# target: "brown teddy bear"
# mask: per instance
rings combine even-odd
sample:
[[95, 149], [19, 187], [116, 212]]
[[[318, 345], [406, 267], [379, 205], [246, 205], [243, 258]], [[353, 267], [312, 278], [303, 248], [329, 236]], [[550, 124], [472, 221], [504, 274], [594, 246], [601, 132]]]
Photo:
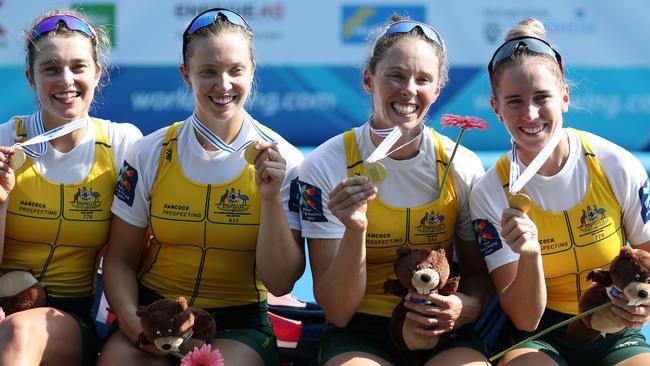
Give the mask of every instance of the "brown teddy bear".
[[[633, 306], [650, 304], [650, 253], [640, 249], [633, 249], [629, 247], [623, 247], [611, 263], [609, 270], [597, 269], [593, 270], [588, 274], [587, 279], [594, 281], [580, 299], [579, 304], [579, 311], [584, 312], [610, 301], [610, 297], [622, 294], [628, 299], [628, 305]], [[576, 344], [585, 344], [593, 342], [602, 334], [619, 332], [625, 329], [625, 325], [618, 316], [613, 313], [609, 307], [575, 321], [570, 324], [567, 330], [567, 338]]]
[[[394, 269], [397, 279], [387, 279], [384, 284], [384, 291], [403, 298], [393, 311], [390, 324], [390, 336], [395, 346], [401, 350], [421, 350], [434, 348], [439, 342], [439, 337], [431, 338], [423, 338], [414, 333], [414, 328], [419, 324], [405, 317], [409, 310], [404, 306], [409, 290], [415, 290], [420, 294], [429, 294], [436, 291], [443, 295], [449, 295], [457, 291], [459, 278], [455, 277], [450, 278], [450, 267], [443, 248], [432, 249], [426, 248], [413, 248], [406, 246], [402, 246], [397, 249], [398, 257], [394, 264]], [[420, 299], [410, 298], [409, 301], [420, 301]]]
[[178, 297], [176, 301], [169, 299], [160, 299], [147, 306], [140, 306], [136, 313], [140, 318], [141, 326], [143, 330], [139, 338], [140, 343], [146, 345], [153, 343], [157, 349], [167, 353], [179, 353], [184, 354], [206, 343], [210, 344], [216, 332], [216, 324], [214, 318], [205, 310], [189, 306], [185, 297]]
[[45, 306], [47, 301], [47, 293], [46, 289], [30, 272], [22, 270], [12, 270], [0, 276], [0, 306], [7, 316], [13, 313], [33, 308]]

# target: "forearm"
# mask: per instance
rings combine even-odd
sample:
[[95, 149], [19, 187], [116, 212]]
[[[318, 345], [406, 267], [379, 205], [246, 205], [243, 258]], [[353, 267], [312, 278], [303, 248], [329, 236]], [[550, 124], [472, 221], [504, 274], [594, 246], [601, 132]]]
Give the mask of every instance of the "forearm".
[[463, 306], [459, 318], [456, 323], [455, 329], [463, 325], [474, 322], [481, 314], [495, 293], [494, 288], [487, 273], [483, 274], [479, 273], [471, 273], [465, 274], [461, 273], [461, 278], [459, 292], [465, 296], [461, 298]]
[[327, 270], [319, 276], [314, 278], [314, 292], [316, 300], [323, 309], [328, 321], [340, 327], [345, 326], [357, 310], [364, 296], [366, 285], [366, 265], [365, 230], [357, 231], [346, 230], [341, 240], [336, 254]]
[[8, 202], [8, 200], [3, 201], [5, 202], [0, 203], [0, 264], [4, 263], [3, 262], [4, 249], [5, 233], [6, 217]]
[[304, 271], [305, 263], [305, 253], [298, 234], [294, 236], [288, 224], [282, 205], [282, 201], [278, 198], [262, 201], [261, 212], [256, 252], [256, 268], [258, 275], [270, 292], [278, 297], [290, 292], [294, 284], [300, 277]]
[[138, 304], [138, 295], [137, 274], [135, 270], [118, 258], [105, 257], [103, 264], [103, 272], [104, 288], [107, 299], [111, 309], [116, 315], [122, 329], [132, 341], [134, 339], [133, 329], [134, 325], [140, 322], [135, 314]]
[[507, 313], [517, 328], [527, 331], [532, 331], [536, 329], [543, 314], [546, 306], [547, 296], [545, 281], [543, 270], [541, 254], [522, 254], [518, 260], [516, 268], [517, 272], [512, 282], [501, 291], [500, 296], [500, 303], [505, 312]]

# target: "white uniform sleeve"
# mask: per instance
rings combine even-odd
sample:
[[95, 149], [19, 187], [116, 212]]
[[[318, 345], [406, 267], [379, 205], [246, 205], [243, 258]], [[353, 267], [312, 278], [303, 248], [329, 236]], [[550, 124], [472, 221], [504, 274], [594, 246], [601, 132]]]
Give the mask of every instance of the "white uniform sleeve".
[[338, 135], [327, 141], [309, 154], [302, 163], [299, 174], [299, 185], [301, 220], [303, 237], [314, 238], [339, 239], [343, 237], [345, 227], [327, 208], [329, 194], [336, 186], [341, 181], [347, 177], [345, 147], [344, 149], [343, 135]]
[[[459, 209], [459, 214], [455, 229], [456, 235], [465, 240], [473, 240], [476, 238], [473, 231], [469, 205], [471, 188], [485, 172], [483, 165], [479, 157], [473, 152], [461, 145], [459, 147], [452, 163], [452, 171], [454, 175], [454, 184], [458, 201]], [[452, 151], [448, 151], [449, 157]]]
[[298, 149], [276, 134], [274, 138], [278, 143], [278, 148], [282, 156], [286, 162], [286, 171], [284, 180], [280, 192], [282, 199], [289, 226], [291, 229], [301, 231], [301, 226], [299, 208], [299, 193], [298, 180], [299, 168], [304, 158], [303, 154]]
[[628, 151], [617, 145], [599, 136], [589, 133], [585, 133], [605, 172], [616, 197], [622, 208], [625, 233], [628, 240], [632, 245], [645, 243], [650, 241], [650, 196], [647, 172], [640, 161]]
[[512, 251], [500, 234], [501, 232], [500, 222], [503, 210], [507, 205], [507, 200], [499, 178], [494, 166], [484, 175], [477, 182], [472, 189], [470, 196], [470, 210], [473, 220], [473, 225], [479, 247], [484, 258], [489, 272], [504, 265], [518, 260], [519, 255]]
[[127, 152], [126, 157], [121, 167], [112, 206], [113, 213], [131, 225], [144, 228], [149, 225], [150, 204], [152, 187], [157, 173], [162, 141], [168, 127], [165, 127], [135, 142]]
[[105, 127], [105, 130], [111, 143], [112, 150], [114, 155], [114, 158], [117, 169], [120, 169], [125, 158], [129, 147], [136, 141], [142, 138], [143, 136], [140, 130], [135, 126], [129, 123], [118, 123], [107, 121], [102, 121]]

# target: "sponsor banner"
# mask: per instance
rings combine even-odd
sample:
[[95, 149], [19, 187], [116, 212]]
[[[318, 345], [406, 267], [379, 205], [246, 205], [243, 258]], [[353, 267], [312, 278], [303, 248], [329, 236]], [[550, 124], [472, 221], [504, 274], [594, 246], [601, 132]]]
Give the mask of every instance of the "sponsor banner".
[[34, 17], [48, 9], [76, 8], [84, 10], [96, 23], [107, 26], [113, 43], [113, 60], [120, 65], [177, 65], [180, 61], [182, 33], [188, 21], [200, 11], [216, 5], [237, 10], [249, 21], [255, 33], [255, 52], [258, 62], [267, 66], [284, 65], [333, 65], [360, 66], [369, 52], [368, 33], [382, 29], [391, 13], [405, 15], [434, 25], [446, 40], [452, 65], [483, 67], [510, 26], [527, 17], [537, 17], [546, 23], [549, 40], [559, 45], [559, 49], [568, 66], [650, 67], [650, 48], [637, 46], [650, 43], [650, 23], [646, 20], [650, 5], [646, 0], [630, 0], [614, 2], [608, 0], [576, 1], [553, 0], [539, 1], [498, 0], [494, 1], [462, 0], [451, 2], [416, 0], [395, 0], [388, 2], [339, 0], [321, 1], [279, 0], [226, 0], [217, 4], [204, 0], [88, 0], [84, 1], [42, 0], [0, 0], [0, 65], [23, 65], [24, 31], [29, 27]]
[[[280, 66], [274, 67], [259, 67], [256, 72], [257, 86], [247, 107], [253, 116], [279, 133], [295, 145], [304, 146], [318, 145], [331, 137], [367, 120], [370, 108], [369, 98], [361, 86], [361, 70], [355, 67], [331, 66]], [[568, 68], [567, 75], [573, 82], [570, 111], [565, 114], [565, 126], [578, 128], [601, 135], [630, 150], [650, 150], [650, 130], [646, 127], [650, 116], [650, 68], [617, 69], [607, 68]], [[96, 96], [93, 115], [114, 120], [134, 123], [146, 134], [190, 115], [194, 107], [192, 91], [184, 85], [176, 67], [170, 66], [147, 67], [137, 66], [126, 66], [112, 71], [110, 84]], [[451, 70], [451, 81], [442, 91], [438, 100], [430, 110], [430, 125], [453, 139], [458, 135], [458, 128], [441, 128], [438, 121], [444, 113], [479, 116], [490, 122], [490, 130], [464, 134], [463, 145], [476, 150], [507, 150], [510, 145], [508, 134], [495, 117], [489, 104], [489, 83], [487, 73], [482, 67], [456, 67]], [[0, 79], [6, 92], [0, 110], [1, 121], [7, 121], [13, 115], [32, 113], [36, 96], [28, 86], [21, 67], [0, 68]]]

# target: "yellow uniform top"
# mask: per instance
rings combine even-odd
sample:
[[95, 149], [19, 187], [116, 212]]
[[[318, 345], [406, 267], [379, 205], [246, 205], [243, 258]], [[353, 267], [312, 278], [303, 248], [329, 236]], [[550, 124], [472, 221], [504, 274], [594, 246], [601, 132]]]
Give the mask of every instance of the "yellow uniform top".
[[[32, 159], [28, 157], [23, 166], [16, 171], [16, 184], [9, 201], [6, 223], [5, 245], [3, 269], [22, 269], [31, 270], [38, 280], [47, 285], [53, 297], [77, 297], [88, 296], [93, 293], [93, 281], [99, 253], [108, 238], [111, 215], [110, 209], [117, 178], [116, 167], [109, 142], [100, 123], [92, 118], [95, 128], [95, 160], [89, 173], [81, 182], [69, 184], [56, 183], [45, 178], [37, 169]], [[21, 119], [15, 118], [17, 136], [25, 137], [26, 133]]]
[[[458, 215], [458, 203], [451, 173], [447, 179], [438, 199], [422, 206], [413, 208], [398, 208], [387, 204], [378, 197], [369, 203], [367, 211], [368, 225], [366, 240], [367, 256], [366, 260], [367, 274], [366, 290], [358, 312], [389, 317], [400, 299], [394, 295], [384, 293], [383, 286], [384, 281], [389, 278], [396, 279], [393, 266], [397, 257], [396, 248], [403, 245], [432, 248], [442, 247], [446, 250], [447, 258], [451, 264], [455, 226]], [[344, 142], [346, 151], [348, 176], [363, 175], [364, 167], [356, 142], [354, 128], [344, 133]], [[437, 164], [438, 182], [432, 180], [431, 185], [439, 185], [448, 159], [439, 135], [431, 129], [435, 139], [435, 151]]]
[[[578, 314], [578, 301], [591, 282], [586, 280], [587, 273], [596, 268], [608, 268], [611, 261], [617, 254], [626, 241], [624, 233], [621, 229], [622, 211], [600, 164], [584, 135], [576, 131], [584, 148], [588, 173], [588, 185], [585, 196], [575, 207], [563, 211], [549, 212], [533, 203], [528, 215], [538, 228], [538, 234], [541, 250], [548, 297], [547, 307], [556, 311], [571, 314]], [[508, 186], [510, 163], [506, 154], [497, 161], [496, 168], [508, 196]]]
[[192, 181], [184, 173], [180, 164], [176, 142], [178, 132], [183, 122], [177, 122], [169, 128], [164, 138], [156, 180], [152, 186], [150, 214], [154, 238], [148, 250], [140, 276], [142, 285], [168, 298], [174, 298], [181, 295], [186, 297], [195, 307], [210, 308], [248, 304], [267, 300], [267, 291], [255, 271], [255, 257], [261, 205], [255, 178], [255, 166], [247, 165], [237, 177], [225, 184], [203, 184]]

